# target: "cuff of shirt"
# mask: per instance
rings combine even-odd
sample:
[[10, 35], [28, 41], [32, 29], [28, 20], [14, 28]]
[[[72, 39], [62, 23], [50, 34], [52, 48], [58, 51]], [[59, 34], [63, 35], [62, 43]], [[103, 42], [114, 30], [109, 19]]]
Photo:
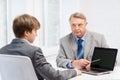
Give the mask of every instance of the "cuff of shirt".
[[70, 69], [71, 69], [75, 68], [72, 66], [72, 61], [70, 62], [65, 66]]

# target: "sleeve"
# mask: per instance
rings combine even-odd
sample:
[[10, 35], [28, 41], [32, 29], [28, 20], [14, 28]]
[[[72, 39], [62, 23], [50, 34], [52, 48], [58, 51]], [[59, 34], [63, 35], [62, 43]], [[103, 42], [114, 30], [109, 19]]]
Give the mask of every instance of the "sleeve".
[[69, 69], [73, 69], [75, 67], [72, 66], [72, 62], [70, 62], [65, 66]]
[[102, 35], [101, 42], [101, 46], [104, 47], [109, 47], [104, 36], [105, 35]]
[[66, 56], [67, 58], [66, 53], [64, 46], [65, 47], [62, 42], [62, 40], [60, 40], [60, 43], [59, 50], [56, 60], [58, 68], [59, 67], [67, 68], [68, 63], [69, 63], [73, 60], [71, 59], [67, 59]]
[[41, 50], [42, 49], [38, 49], [35, 53], [34, 59], [35, 67], [37, 74], [41, 75], [41, 76], [47, 80], [64, 80], [68, 79], [77, 75], [76, 71], [74, 69], [61, 71], [54, 69], [51, 64], [47, 62]]

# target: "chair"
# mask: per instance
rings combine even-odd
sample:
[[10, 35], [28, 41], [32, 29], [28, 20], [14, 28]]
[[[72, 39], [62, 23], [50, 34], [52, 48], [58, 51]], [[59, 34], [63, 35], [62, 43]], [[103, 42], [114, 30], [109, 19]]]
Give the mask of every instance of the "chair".
[[26, 57], [27, 56], [22, 56], [10, 55], [6, 55], [0, 54], [0, 80], [38, 80], [32, 64], [30, 58]]

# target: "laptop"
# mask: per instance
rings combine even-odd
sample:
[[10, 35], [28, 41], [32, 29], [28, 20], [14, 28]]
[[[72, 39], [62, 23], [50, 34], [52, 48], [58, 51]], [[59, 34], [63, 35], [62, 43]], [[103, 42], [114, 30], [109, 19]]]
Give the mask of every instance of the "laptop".
[[116, 62], [116, 58], [118, 50], [118, 49], [113, 48], [109, 48], [95, 47], [94, 50], [91, 63], [90, 67], [90, 71], [85, 71], [85, 70], [81, 72], [85, 73], [95, 75], [107, 74], [114, 70], [114, 67]]

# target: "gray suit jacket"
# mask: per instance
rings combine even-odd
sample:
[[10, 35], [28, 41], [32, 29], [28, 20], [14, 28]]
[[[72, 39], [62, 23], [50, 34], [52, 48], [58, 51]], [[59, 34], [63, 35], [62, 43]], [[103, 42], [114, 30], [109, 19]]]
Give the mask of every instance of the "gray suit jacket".
[[[67, 63], [73, 61], [71, 60], [76, 60], [77, 58], [77, 44], [74, 38], [73, 37], [72, 33], [71, 33], [66, 36], [60, 39], [60, 42], [59, 53], [56, 59], [57, 65], [57, 66], [61, 67], [66, 68]], [[108, 47], [108, 44], [107, 46], [106, 41], [103, 35], [98, 33], [87, 31], [86, 32], [86, 36], [84, 44], [84, 58], [91, 61], [92, 55], [93, 55], [93, 51], [95, 46], [98, 47]]]
[[8, 45], [0, 49], [0, 54], [3, 54], [16, 55], [28, 56], [31, 60], [35, 69], [37, 75], [39, 80], [44, 80], [42, 79], [51, 80], [65, 80], [70, 78], [76, 76], [76, 72], [75, 70], [59, 71], [54, 69], [46, 60], [40, 48], [30, 45], [27, 41], [20, 39], [14, 39], [11, 44]]

